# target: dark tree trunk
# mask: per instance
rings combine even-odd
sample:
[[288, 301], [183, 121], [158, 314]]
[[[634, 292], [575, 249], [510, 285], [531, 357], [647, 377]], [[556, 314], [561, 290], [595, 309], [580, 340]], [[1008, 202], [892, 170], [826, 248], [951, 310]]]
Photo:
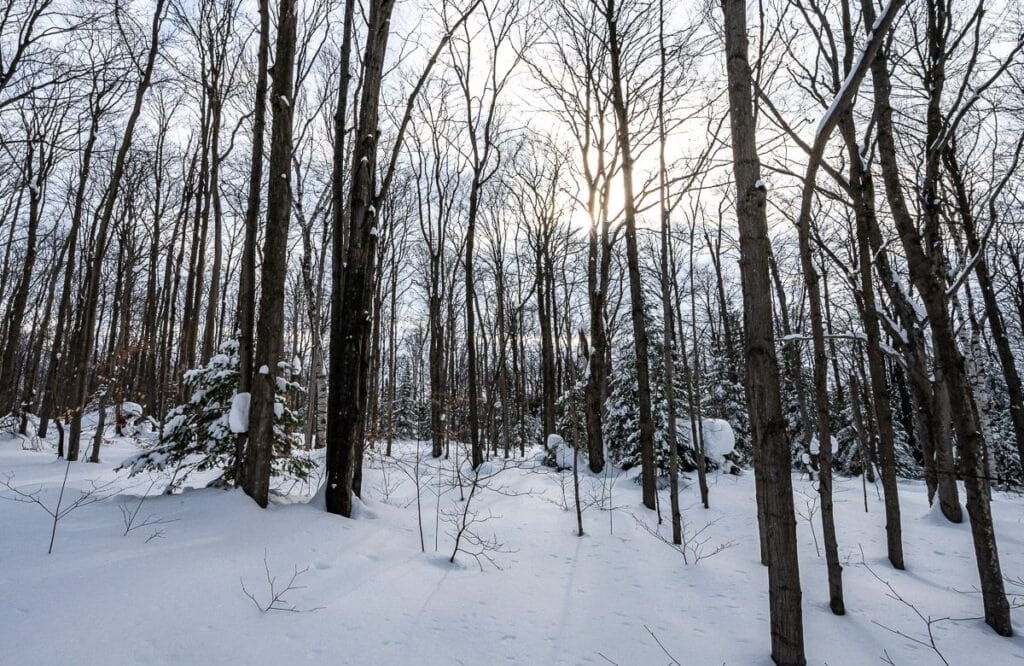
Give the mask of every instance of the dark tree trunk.
[[[263, 156], [266, 121], [267, 73], [269, 54], [269, 0], [258, 0], [259, 16], [259, 38], [253, 121], [251, 141], [251, 158], [244, 225], [245, 231], [240, 264], [237, 317], [239, 352], [239, 394], [251, 393], [254, 367], [253, 354], [255, 343], [256, 283], [256, 250], [263, 172]], [[235, 483], [238, 487], [244, 484], [245, 454], [248, 432], [236, 433], [235, 450]]]
[[[341, 278], [341, 284], [335, 279], [333, 288], [340, 291], [332, 309], [332, 345], [328, 410], [328, 426], [326, 510], [351, 518], [354, 472], [358, 463], [356, 456], [362, 442], [361, 416], [366, 404], [370, 296], [374, 285], [373, 265], [376, 237], [371, 232], [376, 224], [374, 183], [377, 160], [378, 120], [384, 61], [394, 0], [376, 0], [370, 4], [368, 34], [363, 61], [364, 71], [352, 162], [348, 215], [349, 239], [343, 273], [340, 257], [336, 257], [332, 278]], [[333, 185], [338, 187], [342, 177], [336, 170]], [[336, 218], [336, 234], [340, 231], [341, 219]], [[336, 154], [335, 169], [339, 162]]]
[[881, 336], [872, 269], [874, 262], [870, 239], [872, 226], [877, 226], [874, 211], [874, 192], [870, 174], [862, 168], [860, 147], [857, 143], [851, 114], [844, 114], [840, 128], [847, 146], [851, 161], [850, 172], [850, 188], [856, 219], [860, 284], [859, 296], [862, 304], [862, 316], [866, 337], [866, 352], [872, 402], [879, 439], [880, 464], [885, 503], [888, 560], [897, 569], [904, 569], [901, 520], [895, 470], [895, 442], [889, 393], [881, 344]]
[[278, 365], [283, 356], [284, 286], [287, 270], [288, 231], [291, 214], [291, 167], [293, 147], [292, 106], [297, 17], [295, 0], [280, 0], [271, 97], [272, 120], [267, 211], [254, 361], [257, 370], [253, 377], [249, 427], [249, 438], [245, 458], [244, 490], [261, 507], [267, 507], [274, 446], [276, 381], [283, 369]]
[[467, 391], [471, 454], [471, 462], [473, 469], [478, 469], [483, 461], [483, 449], [480, 438], [478, 394], [475, 299], [476, 295], [473, 269], [476, 221], [478, 211], [481, 186], [480, 173], [474, 173], [469, 196], [465, 250], [465, 305], [466, 311], [465, 330], [468, 382]]
[[546, 274], [548, 261], [544, 257], [549, 241], [549, 234], [543, 232], [538, 240], [536, 252], [536, 291], [538, 318], [540, 327], [541, 345], [542, 409], [542, 436], [545, 441], [548, 436], [555, 433], [556, 427], [555, 409], [556, 393], [555, 351], [552, 328], [552, 314], [549, 309], [550, 300], [547, 292], [550, 282]]
[[22, 327], [34, 270], [37, 247], [37, 234], [41, 214], [43, 187], [49, 170], [42, 137], [36, 136], [30, 139], [26, 149], [25, 181], [29, 190], [29, 212], [25, 243], [25, 254], [21, 273], [7, 312], [7, 336], [0, 365], [0, 415], [14, 412], [18, 409], [16, 403], [18, 371], [17, 359], [21, 341]]
[[626, 97], [618, 23], [619, 14], [614, 0], [606, 0], [603, 7], [607, 30], [613, 107], [616, 118], [617, 140], [621, 156], [624, 206], [624, 230], [630, 291], [632, 326], [636, 359], [637, 395], [640, 423], [639, 445], [641, 457], [643, 505], [652, 510], [656, 509], [657, 499], [654, 442], [654, 431], [649, 372], [648, 344], [644, 312], [643, 286], [640, 271], [636, 226], [636, 205], [633, 181], [633, 166], [632, 141]]
[[781, 404], [778, 364], [772, 327], [771, 294], [768, 271], [769, 255], [765, 190], [761, 183], [759, 158], [757, 153], [747, 35], [746, 4], [745, 0], [723, 0], [726, 68], [728, 76], [734, 174], [737, 188], [736, 208], [740, 234], [741, 268], [745, 320], [746, 389], [753, 447], [759, 454], [755, 473], [763, 487], [764, 516], [768, 525], [767, 540], [772, 647], [772, 657], [778, 665], [805, 665], [800, 584], [789, 450]]
[[590, 344], [586, 350], [588, 361], [584, 402], [588, 445], [588, 463], [592, 472], [599, 473], [604, 469], [603, 413], [604, 379], [607, 373], [604, 361], [607, 350], [607, 334], [605, 328], [605, 296], [602, 277], [603, 273], [599, 274], [599, 266], [603, 269], [610, 260], [605, 223], [601, 222], [602, 231], [599, 236], [596, 203], [597, 191], [593, 190], [590, 195], [591, 224], [588, 248], [588, 281]]

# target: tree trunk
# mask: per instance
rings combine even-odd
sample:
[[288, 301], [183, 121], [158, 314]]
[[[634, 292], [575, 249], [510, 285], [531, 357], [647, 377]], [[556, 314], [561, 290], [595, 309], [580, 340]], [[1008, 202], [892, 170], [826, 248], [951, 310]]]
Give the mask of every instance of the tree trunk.
[[621, 156], [624, 208], [624, 234], [626, 243], [627, 267], [630, 286], [631, 316], [636, 360], [637, 394], [640, 422], [639, 442], [641, 457], [643, 505], [654, 511], [657, 501], [654, 438], [654, 427], [651, 401], [647, 334], [644, 313], [644, 301], [636, 229], [636, 205], [633, 181], [633, 167], [632, 142], [623, 73], [621, 69], [621, 54], [617, 21], [618, 17], [615, 0], [606, 0], [603, 8], [607, 30], [612, 93], [612, 104], [616, 118], [617, 140]]
[[[354, 471], [358, 463], [355, 458], [363, 437], [360, 417], [366, 403], [370, 298], [374, 285], [373, 265], [376, 236], [371, 233], [377, 222], [375, 215], [374, 176], [377, 160], [378, 118], [384, 61], [394, 0], [376, 0], [370, 4], [368, 33], [363, 61], [364, 65], [362, 89], [352, 162], [351, 191], [348, 213], [349, 239], [342, 284], [334, 283], [334, 289], [340, 289], [340, 307], [332, 307], [332, 340], [328, 430], [326, 510], [351, 518]], [[341, 257], [336, 257], [332, 277], [341, 278]], [[340, 184], [341, 175], [336, 172], [334, 178], [335, 188]], [[340, 218], [336, 218], [336, 234], [340, 229]]]
[[675, 272], [670, 270], [670, 265], [674, 268], [674, 262], [670, 262], [671, 238], [667, 165], [666, 160], [665, 87], [666, 54], [664, 28], [664, 1], [659, 0], [658, 7], [659, 31], [658, 35], [659, 57], [658, 106], [657, 110], [658, 122], [660, 238], [660, 267], [663, 328], [663, 355], [665, 382], [665, 392], [668, 423], [670, 500], [672, 535], [673, 544], [682, 545], [682, 523], [679, 502], [679, 456], [674, 376], [675, 357], [674, 348], [675, 315], [673, 311], [673, 304], [671, 283], [675, 283]]
[[[253, 354], [255, 342], [256, 282], [256, 251], [263, 172], [263, 156], [266, 121], [267, 73], [270, 46], [269, 27], [269, 0], [258, 0], [259, 22], [259, 38], [251, 146], [250, 168], [244, 224], [245, 234], [240, 262], [239, 287], [236, 316], [239, 341], [239, 379], [238, 394], [251, 394], [254, 367]], [[235, 446], [235, 486], [244, 486], [245, 470], [245, 451], [249, 432], [236, 433]]]
[[736, 208], [740, 234], [741, 267], [745, 320], [746, 390], [753, 446], [760, 454], [755, 472], [763, 486], [764, 515], [768, 525], [767, 538], [772, 655], [777, 664], [805, 665], [800, 584], [789, 450], [782, 411], [779, 384], [779, 370], [772, 327], [771, 294], [768, 271], [769, 245], [765, 205], [766, 193], [761, 180], [753, 112], [751, 75], [748, 54], [746, 4], [745, 0], [723, 0], [726, 66], [728, 75], [734, 175], [737, 188]]
[[[25, 254], [21, 274], [7, 313], [7, 337], [0, 363], [0, 415], [17, 411], [16, 392], [18, 375], [17, 358], [21, 340], [22, 327], [31, 285], [37, 247], [37, 234], [41, 213], [43, 187], [48, 169], [41, 137], [31, 137], [26, 148], [26, 161], [25, 178], [29, 191], [29, 213], [25, 244]], [[39, 161], [35, 161], [35, 152], [37, 145], [39, 149]]]
[[288, 231], [291, 212], [292, 115], [293, 85], [296, 36], [296, 0], [280, 0], [271, 98], [272, 120], [267, 212], [254, 362], [258, 369], [253, 378], [251, 397], [248, 446], [245, 457], [244, 490], [261, 507], [267, 507], [274, 445], [275, 398], [277, 378], [283, 370], [278, 365], [283, 355], [284, 287], [287, 270]]
[[[891, 210], [907, 259], [911, 279], [921, 296], [929, 320], [936, 357], [934, 367], [936, 381], [944, 381], [948, 389], [954, 431], [958, 441], [969, 516], [982, 592], [986, 621], [999, 635], [1012, 636], [1009, 606], [1005, 594], [989, 503], [983, 478], [982, 462], [985, 444], [972, 408], [963, 354], [959, 350], [948, 311], [945, 262], [942, 256], [939, 223], [938, 170], [945, 122], [942, 117], [941, 102], [946, 52], [943, 30], [934, 11], [929, 11], [928, 52], [933, 67], [926, 78], [929, 95], [925, 164], [921, 195], [924, 215], [924, 241], [931, 253], [926, 253], [921, 236], [903, 198], [893, 127], [889, 75], [885, 59], [877, 59], [873, 66], [879, 157]], [[874, 23], [874, 6], [866, 0], [863, 4], [866, 24]]]

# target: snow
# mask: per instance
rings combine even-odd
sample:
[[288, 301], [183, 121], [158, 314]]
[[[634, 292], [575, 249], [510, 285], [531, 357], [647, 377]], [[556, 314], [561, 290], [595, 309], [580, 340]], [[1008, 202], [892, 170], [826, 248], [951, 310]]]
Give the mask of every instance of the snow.
[[[305, 485], [286, 496], [272, 494], [271, 506], [263, 511], [241, 492], [206, 488], [163, 497], [158, 482], [138, 514], [165, 522], [124, 535], [120, 505], [135, 507], [152, 479], [116, 477], [111, 467], [138, 450], [132, 440], [116, 438], [101, 451], [102, 464], [72, 463], [67, 496], [115, 478], [116, 496], [71, 512], [59, 524], [53, 555], [45, 555], [51, 527], [46, 514], [31, 504], [0, 500], [0, 631], [4, 664], [254, 663], [477, 664], [669, 664], [647, 627], [681, 664], [770, 664], [766, 569], [758, 561], [753, 474], [712, 476], [709, 511], [699, 507], [696, 484], [685, 478], [681, 492], [684, 524], [694, 531], [706, 525], [707, 550], [732, 542], [723, 552], [692, 565], [636, 521], [667, 536], [671, 526], [640, 506], [640, 487], [618, 472], [594, 476], [581, 464], [582, 492], [613, 490], [612, 502], [584, 510], [585, 538], [575, 537], [571, 474], [514, 468], [501, 472], [493, 489], [482, 489], [472, 505], [493, 518], [481, 526], [506, 546], [482, 570], [467, 556], [448, 564], [453, 540], [442, 518], [435, 547], [435, 509], [464, 508], [456, 489], [437, 498], [431, 489], [453, 473], [452, 462], [429, 458], [429, 444], [395, 443], [405, 469], [420, 461], [426, 554], [420, 552], [414, 482], [390, 459], [374, 456], [364, 464], [364, 503], [358, 502], [355, 521], [329, 515], [309, 500], [316, 490]], [[816, 556], [812, 528], [820, 539], [820, 523], [797, 519], [808, 664], [879, 664], [885, 655], [900, 665], [939, 663], [932, 651], [892, 631], [927, 641], [926, 625], [867, 570], [867, 566], [928, 617], [976, 618], [981, 612], [969, 525], [951, 525], [929, 509], [921, 481], [900, 481], [907, 571], [895, 571], [885, 561], [884, 511], [880, 493], [868, 488], [866, 514], [860, 479], [835, 478], [835, 507], [848, 615], [836, 618], [829, 610], [824, 557]], [[1022, 640], [999, 638], [978, 619], [933, 624], [936, 644], [950, 664], [1017, 664]], [[44, 452], [23, 451], [16, 439], [0, 439], [0, 476], [55, 503], [65, 466], [48, 446]], [[993, 510], [1004, 573], [1010, 581], [1024, 576], [1024, 498], [994, 491]], [[264, 560], [279, 583], [307, 567], [285, 599], [302, 612], [259, 612], [242, 591], [242, 584], [261, 601], [267, 596]], [[816, 486], [794, 474], [797, 507]]]
[[840, 89], [835, 95], [827, 109], [820, 119], [815, 131], [815, 141], [819, 140], [826, 126], [837, 112], [840, 103], [850, 87], [854, 84], [854, 79], [858, 74], [862, 64], [865, 53], [862, 49], [857, 55]]
[[[862, 49], [856, 56], [841, 87], [832, 100], [828, 108], [821, 118], [815, 132], [815, 141], [819, 140], [826, 126], [837, 112], [840, 102], [854, 84], [855, 80], [860, 74], [866, 50]], [[876, 34], [893, 9], [893, 1], [889, 0], [879, 14], [873, 24], [871, 32], [867, 37], [866, 44], [870, 44], [875, 38]]]
[[731, 426], [726, 420], [706, 418], [702, 419], [704, 440], [705, 455], [715, 461], [721, 463], [726, 455], [734, 451], [736, 442], [734, 433]]
[[228, 416], [229, 422], [229, 428], [232, 433], [244, 433], [248, 431], [251, 393], [245, 392], [241, 392], [234, 395], [232, 401], [231, 408]]
[[[816, 455], [820, 454], [820, 441], [817, 435], [813, 435], [809, 444], [809, 449], [811, 454]], [[832, 451], [835, 452], [839, 450], [839, 444], [834, 436], [830, 436], [830, 440], [832, 445]]]
[[547, 436], [546, 443], [546, 448], [556, 467], [563, 470], [572, 468], [574, 464], [574, 452], [572, 447], [568, 445], [560, 435], [552, 433]]

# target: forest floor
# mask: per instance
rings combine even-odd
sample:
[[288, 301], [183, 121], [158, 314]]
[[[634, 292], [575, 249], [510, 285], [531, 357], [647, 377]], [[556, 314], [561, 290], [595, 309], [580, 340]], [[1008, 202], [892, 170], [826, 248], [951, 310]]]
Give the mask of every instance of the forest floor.
[[[769, 664], [767, 571], [759, 562], [752, 474], [710, 476], [710, 510], [703, 510], [692, 478], [681, 493], [689, 548], [679, 552], [668, 543], [668, 490], [662, 492], [663, 525], [640, 505], [640, 490], [630, 473], [582, 477], [584, 538], [577, 537], [571, 473], [560, 474], [534, 463], [489, 464], [466, 513], [452, 463], [430, 459], [428, 445], [396, 444], [396, 460], [375, 455], [365, 463], [363, 498], [354, 521], [325, 513], [307, 485], [280, 485], [268, 510], [262, 510], [238, 490], [201, 489], [161, 496], [166, 477], [127, 477], [113, 469], [138, 448], [131, 439], [115, 438], [101, 451], [102, 464], [72, 463], [61, 507], [68, 507], [97, 483], [100, 490], [58, 523], [53, 553], [47, 556], [53, 521], [40, 504], [0, 500], [0, 662], [11, 664], [298, 664]], [[950, 525], [928, 506], [922, 482], [900, 483], [907, 571], [895, 571], [886, 561], [883, 505], [876, 487], [867, 486], [867, 513], [861, 479], [836, 480], [836, 512], [848, 613], [842, 618], [830, 614], [815, 490], [807, 479], [794, 476], [807, 655], [810, 664], [936, 664], [992, 664], [1024, 663], [1024, 637], [1000, 638], [976, 618], [981, 606], [968, 524]], [[16, 438], [0, 440], [0, 480], [54, 508], [67, 465], [49, 447], [27, 452]], [[995, 492], [993, 506], [1004, 574], [1011, 579], [1024, 578], [1024, 498]], [[278, 593], [299, 572], [275, 610], [261, 611], [271, 600], [265, 563]], [[453, 565], [449, 561], [463, 514], [469, 523]], [[134, 511], [148, 491], [129, 532], [121, 514]], [[423, 550], [415, 498], [419, 468]], [[1016, 632], [1024, 632], [1024, 611], [1017, 611]], [[17, 497], [11, 489], [0, 487], [3, 498]]]

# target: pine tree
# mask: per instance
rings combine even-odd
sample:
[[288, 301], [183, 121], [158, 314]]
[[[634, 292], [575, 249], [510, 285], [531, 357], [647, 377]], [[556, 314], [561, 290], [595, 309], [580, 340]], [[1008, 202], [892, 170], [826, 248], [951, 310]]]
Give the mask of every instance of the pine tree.
[[[162, 435], [157, 443], [123, 462], [118, 469], [126, 469], [133, 475], [146, 471], [172, 470], [172, 479], [168, 490], [179, 487], [191, 473], [221, 470], [220, 476], [208, 485], [221, 485], [234, 481], [237, 431], [244, 429], [247, 416], [243, 400], [235, 400], [240, 370], [239, 345], [238, 340], [227, 340], [204, 366], [190, 370], [185, 374], [184, 381], [191, 393], [191, 399], [170, 410], [164, 422]], [[313, 461], [303, 454], [296, 454], [293, 448], [301, 444], [301, 418], [289, 408], [290, 398], [303, 392], [301, 385], [286, 378], [291, 372], [282, 372], [277, 381], [274, 430], [273, 474], [306, 479], [315, 466]], [[290, 370], [291, 363], [283, 361], [278, 366]]]
[[[611, 460], [626, 469], [640, 464], [640, 446], [639, 413], [637, 396], [638, 384], [633, 350], [627, 346], [613, 365], [613, 370], [609, 377], [609, 387], [605, 435]], [[648, 352], [651, 381], [650, 385], [655, 449], [655, 468], [658, 474], [668, 473], [669, 458], [667, 402], [665, 388], [665, 355], [659, 325], [648, 315], [649, 343]], [[686, 393], [685, 377], [677, 357], [674, 376], [678, 428], [680, 432], [689, 432], [689, 415], [684, 397]], [[696, 470], [696, 455], [685, 433], [680, 442], [679, 459], [680, 469], [687, 472]]]
[[752, 459], [749, 417], [746, 407], [742, 377], [735, 377], [729, 366], [728, 350], [721, 343], [710, 350], [705, 358], [707, 379], [703, 382], [705, 391], [702, 402], [703, 416], [725, 420], [732, 427], [736, 440], [734, 463], [743, 466], [748, 465]]

